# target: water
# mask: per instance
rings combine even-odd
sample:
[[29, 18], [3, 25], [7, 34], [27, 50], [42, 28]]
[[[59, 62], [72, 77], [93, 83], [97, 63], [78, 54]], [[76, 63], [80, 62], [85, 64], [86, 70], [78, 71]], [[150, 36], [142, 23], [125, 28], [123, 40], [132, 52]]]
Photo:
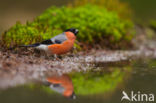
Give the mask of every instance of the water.
[[[46, 78], [42, 78], [42, 81], [22, 86], [18, 86], [14, 88], [10, 88], [5, 90], [1, 90], [0, 93], [0, 99], [2, 103], [20, 103], [18, 102], [27, 103], [35, 103], [33, 102], [41, 103], [46, 102], [44, 103], [49, 103], [53, 102], [58, 103], [70, 103], [68, 102], [75, 103], [109, 103], [121, 103], [121, 99], [123, 95], [121, 91], [125, 91], [129, 96], [132, 91], [137, 94], [152, 94], [156, 95], [156, 63], [156, 59], [148, 59], [144, 60], [141, 60], [121, 62], [108, 64], [106, 65], [102, 63], [99, 63], [96, 68], [92, 69], [91, 71], [76, 73], [74, 72], [69, 74], [65, 74], [60, 76], [56, 75], [48, 76]], [[76, 99], [73, 99], [68, 96], [61, 93], [56, 92], [56, 91], [61, 90], [62, 87], [66, 88], [64, 90], [71, 94], [74, 92], [76, 96]], [[123, 103], [128, 103], [128, 101], [124, 99]], [[54, 86], [50, 88], [50, 87], [53, 83]]]

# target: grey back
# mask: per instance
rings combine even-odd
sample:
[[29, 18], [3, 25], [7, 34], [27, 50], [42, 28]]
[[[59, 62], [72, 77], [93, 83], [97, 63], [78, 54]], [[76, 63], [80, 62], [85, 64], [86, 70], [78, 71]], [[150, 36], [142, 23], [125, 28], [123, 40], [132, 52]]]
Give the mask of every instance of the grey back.
[[55, 44], [60, 44], [67, 40], [67, 38], [65, 34], [65, 32], [63, 32], [63, 33], [56, 36], [52, 38], [51, 37], [51, 41]]

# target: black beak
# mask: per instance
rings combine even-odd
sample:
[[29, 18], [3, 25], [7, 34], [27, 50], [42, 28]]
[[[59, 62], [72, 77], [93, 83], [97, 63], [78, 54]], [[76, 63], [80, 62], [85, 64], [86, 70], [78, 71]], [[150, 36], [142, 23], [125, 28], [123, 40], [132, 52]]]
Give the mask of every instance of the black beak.
[[76, 36], [79, 32], [78, 28], [77, 30], [76, 28], [74, 33]]
[[74, 92], [73, 92], [71, 96], [68, 98], [75, 99], [76, 99], [76, 96]]

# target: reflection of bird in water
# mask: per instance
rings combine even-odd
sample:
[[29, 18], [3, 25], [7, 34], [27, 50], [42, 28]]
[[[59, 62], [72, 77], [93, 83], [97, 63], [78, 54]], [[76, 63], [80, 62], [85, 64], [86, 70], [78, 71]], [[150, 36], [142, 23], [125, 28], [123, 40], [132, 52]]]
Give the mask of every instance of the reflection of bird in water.
[[65, 74], [61, 76], [52, 76], [47, 78], [47, 85], [53, 90], [59, 93], [63, 94], [63, 96], [68, 97], [74, 99], [76, 99], [76, 96], [75, 95], [73, 86], [72, 81], [68, 75]]

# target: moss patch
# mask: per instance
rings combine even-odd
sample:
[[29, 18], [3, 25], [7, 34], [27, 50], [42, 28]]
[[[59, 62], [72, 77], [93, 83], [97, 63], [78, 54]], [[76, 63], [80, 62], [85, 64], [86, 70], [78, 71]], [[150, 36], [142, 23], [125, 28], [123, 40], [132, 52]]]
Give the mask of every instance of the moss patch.
[[84, 44], [94, 45], [97, 44], [101, 44], [101, 46], [104, 46], [103, 42], [107, 42], [107, 44], [117, 44], [122, 42], [123, 41], [130, 42], [133, 37], [133, 33], [132, 31], [133, 27], [133, 23], [131, 21], [125, 20], [120, 18], [116, 12], [112, 12], [108, 11], [103, 7], [98, 7], [92, 4], [87, 4], [89, 5], [84, 5], [79, 7], [71, 8], [65, 7], [61, 7], [59, 8], [54, 6], [48, 9], [42, 14], [36, 18], [35, 18], [33, 22], [28, 22], [24, 25], [23, 25], [19, 22], [8, 30], [8, 31], [2, 34], [0, 40], [0, 44], [4, 47], [11, 47], [19, 45], [28, 44], [30, 44], [41, 41], [41, 40], [48, 39], [62, 32], [66, 29], [71, 28], [76, 28], [80, 30], [79, 34], [77, 38], [78, 41], [83, 43]]

